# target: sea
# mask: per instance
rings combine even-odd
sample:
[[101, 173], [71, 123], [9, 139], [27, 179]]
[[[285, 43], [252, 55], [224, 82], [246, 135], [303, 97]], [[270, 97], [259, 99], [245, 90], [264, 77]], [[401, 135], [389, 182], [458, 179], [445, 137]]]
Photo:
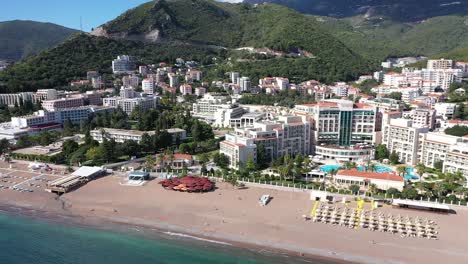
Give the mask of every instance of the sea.
[[0, 263], [11, 264], [147, 264], [158, 264], [201, 263], [205, 264], [218, 263], [232, 264], [269, 263], [298, 263], [329, 264], [321, 260], [314, 260], [280, 254], [263, 250], [236, 247], [227, 243], [168, 232], [150, 232], [136, 228], [107, 228], [103, 229], [72, 224], [68, 224], [64, 221], [51, 221], [46, 219], [4, 212], [0, 212]]

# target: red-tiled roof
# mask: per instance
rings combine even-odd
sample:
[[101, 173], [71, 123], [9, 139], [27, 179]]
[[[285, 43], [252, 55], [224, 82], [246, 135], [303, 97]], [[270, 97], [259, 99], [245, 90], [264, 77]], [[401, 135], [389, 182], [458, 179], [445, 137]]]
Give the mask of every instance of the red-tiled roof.
[[400, 176], [394, 173], [384, 173], [368, 172], [358, 171], [357, 169], [354, 169], [350, 170], [338, 170], [337, 175], [341, 176], [358, 177], [362, 178], [371, 179], [385, 180], [402, 182], [404, 181], [403, 177]]

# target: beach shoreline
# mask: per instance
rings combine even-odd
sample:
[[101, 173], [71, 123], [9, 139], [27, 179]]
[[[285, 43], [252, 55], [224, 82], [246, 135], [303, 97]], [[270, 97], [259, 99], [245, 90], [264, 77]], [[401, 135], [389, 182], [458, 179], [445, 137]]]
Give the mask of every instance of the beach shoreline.
[[[135, 187], [121, 185], [122, 175], [113, 175], [97, 179], [78, 189], [63, 195], [56, 199], [56, 195], [42, 191], [31, 193], [23, 193], [11, 190], [0, 189], [0, 207], [13, 212], [17, 211], [30, 212], [32, 216], [40, 214], [48, 218], [80, 225], [103, 228], [109, 225], [121, 225], [123, 230], [133, 228], [143, 228], [160, 232], [173, 232], [177, 236], [228, 243], [235, 247], [272, 252], [300, 258], [322, 261], [326, 263], [370, 263], [374, 264], [401, 263], [426, 263], [446, 261], [450, 263], [465, 263], [468, 256], [464, 248], [468, 242], [468, 237], [459, 235], [468, 220], [468, 212], [464, 210], [452, 215], [435, 214], [430, 212], [398, 209], [387, 206], [379, 209], [380, 213], [426, 218], [436, 221], [440, 229], [439, 240], [430, 240], [418, 238], [402, 238], [397, 235], [361, 229], [357, 230], [303, 220], [303, 215], [309, 215], [314, 203], [307, 192], [292, 192], [252, 187], [240, 190], [226, 183], [217, 183], [216, 191], [205, 193], [184, 193], [166, 190], [159, 185], [157, 180], [150, 181], [143, 186]], [[259, 205], [258, 198], [264, 194], [270, 194], [274, 199], [265, 207]], [[0, 169], [7, 173], [8, 169]]]
[[191, 243], [194, 242], [206, 243], [218, 246], [232, 247], [238, 250], [247, 250], [252, 253], [259, 254], [269, 257], [273, 256], [286, 258], [307, 263], [330, 264], [352, 264], [356, 262], [346, 261], [324, 256], [308, 254], [293, 250], [289, 250], [266, 245], [260, 245], [242, 241], [231, 240], [225, 237], [220, 237], [206, 236], [205, 234], [177, 226], [174, 226], [167, 223], [158, 224], [154, 223], [140, 223], [130, 222], [130, 219], [97, 217], [85, 217], [78, 215], [69, 214], [64, 211], [61, 213], [51, 210], [50, 211], [17, 205], [0, 201], [0, 213], [31, 219], [31, 220], [81, 228], [90, 228], [102, 231], [123, 233], [150, 239], [159, 239], [162, 235], [166, 239], [172, 238], [177, 239], [181, 239]]

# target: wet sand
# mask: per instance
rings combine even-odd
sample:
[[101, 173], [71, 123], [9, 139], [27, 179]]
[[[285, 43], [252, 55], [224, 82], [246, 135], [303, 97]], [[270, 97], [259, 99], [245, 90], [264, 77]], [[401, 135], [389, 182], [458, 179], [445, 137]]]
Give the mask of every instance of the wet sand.
[[[134, 226], [139, 226], [189, 234], [232, 243], [248, 247], [252, 245], [262, 248], [291, 252], [296, 255], [316, 256], [360, 263], [437, 263], [443, 261], [449, 263], [466, 263], [468, 253], [465, 248], [468, 243], [468, 238], [465, 226], [468, 219], [468, 211], [459, 210], [456, 214], [448, 215], [383, 207], [379, 211], [396, 215], [433, 219], [439, 226], [439, 240], [430, 240], [418, 238], [405, 238], [387, 233], [375, 232], [364, 229], [357, 230], [303, 220], [302, 215], [309, 215], [313, 205], [308, 193], [296, 193], [256, 188], [248, 188], [240, 191], [225, 183], [218, 183], [216, 191], [202, 194], [173, 192], [163, 189], [156, 181], [152, 181], [141, 187], [123, 186], [119, 184], [121, 178], [109, 176], [91, 182], [77, 190], [64, 195], [57, 199], [55, 195], [44, 192], [22, 193], [11, 190], [0, 190], [0, 204], [46, 211], [52, 214], [68, 215], [85, 222], [97, 221], [101, 223], [109, 222]], [[262, 194], [270, 194], [274, 198], [267, 207], [261, 207], [257, 201]]]

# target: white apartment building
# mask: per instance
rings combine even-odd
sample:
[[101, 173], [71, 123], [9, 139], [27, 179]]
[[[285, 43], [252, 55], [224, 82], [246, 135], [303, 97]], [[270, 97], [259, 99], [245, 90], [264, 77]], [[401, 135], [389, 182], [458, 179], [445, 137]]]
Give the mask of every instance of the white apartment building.
[[22, 102], [29, 101], [36, 102], [35, 98], [34, 93], [30, 92], [22, 92], [24, 93], [8, 94], [0, 94], [0, 104], [8, 105], [8, 106], [12, 107], [16, 105], [19, 105], [22, 100]]
[[153, 78], [147, 78], [142, 81], [142, 89], [145, 94], [147, 94], [151, 95], [155, 94], [155, 82]]
[[239, 84], [240, 76], [239, 72], [230, 72], [230, 79], [232, 84], [240, 85]]
[[140, 80], [138, 76], [132, 75], [125, 75], [127, 76], [123, 76], [122, 81], [123, 87], [128, 88], [138, 88], [139, 86], [139, 82]]
[[403, 116], [412, 120], [412, 126], [415, 127], [426, 127], [431, 130], [435, 129], [436, 121], [436, 115], [435, 110], [429, 109], [414, 109], [409, 112], [404, 113]]
[[332, 86], [330, 87], [331, 91], [337, 96], [342, 97], [347, 97], [348, 95], [349, 86], [344, 82], [339, 82]]
[[124, 98], [117, 97], [103, 98], [103, 106], [116, 107], [121, 107], [125, 113], [129, 114], [138, 106], [141, 111], [145, 111], [154, 108], [156, 108], [159, 103], [159, 97], [155, 96], [145, 96], [147, 97]]
[[[457, 143], [459, 144], [450, 146], [449, 150], [446, 155], [445, 160], [443, 164], [443, 172], [448, 173], [448, 172], [452, 173], [461, 172], [468, 182], [468, 143]], [[465, 182], [465, 186], [467, 185]]]
[[[156, 131], [145, 131], [131, 130], [117, 129], [105, 128], [101, 128], [90, 131], [90, 135], [94, 138], [93, 139], [101, 143], [105, 137], [108, 140], [112, 139], [116, 141], [114, 142], [122, 143], [126, 141], [132, 140], [139, 143], [142, 139], [143, 135], [147, 134], [150, 136], [155, 135]], [[166, 130], [172, 137], [173, 142], [186, 140], [186, 131], [182, 129], [175, 128]]]
[[16, 117], [11, 118], [11, 123], [12, 127], [17, 128], [26, 128], [56, 123], [62, 124], [69, 120], [70, 121], [75, 124], [79, 124], [81, 120], [88, 119], [91, 114], [95, 113], [106, 112], [110, 112], [115, 109], [111, 107], [89, 106], [81, 106], [83, 107], [66, 108], [62, 109], [58, 109], [55, 111], [48, 112], [48, 111], [41, 110], [31, 115]]
[[446, 120], [452, 118], [456, 108], [456, 104], [454, 103], [435, 103], [433, 108], [435, 109], [437, 116], [439, 116], [444, 117], [442, 118]]
[[179, 78], [177, 74], [170, 72], [168, 74], [169, 83], [170, 87], [175, 87], [179, 86]]
[[249, 159], [256, 163], [257, 153], [257, 147], [254, 143], [253, 139], [238, 136], [230, 134], [226, 134], [226, 140], [220, 142], [220, 153], [226, 155], [229, 160], [229, 167], [232, 168], [237, 169], [245, 165]]
[[134, 73], [133, 72], [135, 71], [136, 67], [136, 66], [131, 57], [127, 55], [122, 55], [117, 57], [117, 59], [113, 60], [112, 63], [112, 69], [114, 74]]
[[[259, 143], [264, 147], [267, 155], [271, 159], [286, 155], [294, 156], [298, 154], [302, 154], [306, 155], [310, 153], [311, 149], [311, 125], [305, 116], [280, 116], [276, 121], [262, 121], [254, 123], [253, 126], [236, 129], [234, 133], [226, 135], [226, 140], [221, 143], [221, 152], [229, 157], [231, 162], [231, 167], [237, 167], [241, 164], [245, 164], [237, 153], [233, 155], [239, 146], [233, 146], [232, 144], [243, 142], [248, 142], [248, 144], [242, 143], [244, 149], [248, 149], [248, 153], [255, 156], [251, 157], [256, 161], [256, 153], [252, 153], [251, 149], [258, 149]], [[247, 145], [252, 147], [247, 148]]]
[[193, 91], [192, 86], [188, 84], [184, 84], [179, 87], [179, 90], [182, 95], [192, 95]]
[[372, 99], [364, 98], [364, 97], [360, 99], [360, 103], [364, 103], [375, 107], [379, 109], [379, 111], [383, 112], [390, 111], [400, 111], [404, 108], [404, 104], [401, 102], [397, 100], [389, 98], [380, 98]]
[[36, 100], [44, 101], [45, 100], [53, 100], [58, 99], [58, 93], [56, 89], [38, 89], [36, 93], [35, 94]]
[[242, 92], [246, 91], [250, 91], [251, 87], [251, 83], [250, 78], [246, 77], [242, 77], [242, 79], [241, 77], [239, 81], [240, 91]]
[[189, 69], [186, 74], [185, 78], [187, 82], [197, 81], [201, 81], [202, 77], [202, 71], [193, 69]]
[[412, 102], [420, 95], [419, 88], [406, 88], [404, 89], [398, 89], [399, 92], [401, 92], [402, 96], [401, 100], [404, 102], [408, 103]]
[[231, 127], [231, 120], [239, 118], [245, 113], [245, 110], [237, 104], [230, 103], [225, 96], [218, 96], [210, 94], [206, 94], [202, 99], [197, 100], [197, 102], [193, 104], [192, 112], [193, 116], [203, 120], [207, 123], [219, 127]]
[[203, 97], [206, 93], [206, 88], [202, 87], [199, 87], [195, 88], [195, 95], [201, 97]]
[[398, 154], [400, 162], [407, 164], [412, 165], [416, 164], [420, 159], [418, 155], [420, 152], [420, 147], [419, 143], [424, 133], [428, 133], [428, 128], [419, 128], [413, 127], [412, 121], [404, 118], [397, 119], [389, 119], [389, 124], [384, 124], [383, 128], [382, 137], [382, 144], [386, 145], [387, 148], [390, 153], [395, 152]]
[[434, 70], [439, 70], [452, 69], [454, 65], [454, 61], [452, 60], [448, 60], [441, 58], [443, 59], [433, 60], [428, 60], [427, 65], [427, 69]]
[[455, 145], [461, 142], [462, 138], [441, 133], [426, 133], [421, 139], [420, 143], [421, 155], [420, 162], [429, 167], [434, 167], [434, 163], [438, 161], [445, 161], [447, 153], [450, 151], [450, 147]]
[[82, 96], [78, 97], [73, 97], [63, 98], [52, 100], [46, 100], [42, 102], [42, 107], [44, 110], [51, 111], [55, 111], [59, 109], [70, 108], [75, 107], [79, 107], [84, 105], [84, 101]]

